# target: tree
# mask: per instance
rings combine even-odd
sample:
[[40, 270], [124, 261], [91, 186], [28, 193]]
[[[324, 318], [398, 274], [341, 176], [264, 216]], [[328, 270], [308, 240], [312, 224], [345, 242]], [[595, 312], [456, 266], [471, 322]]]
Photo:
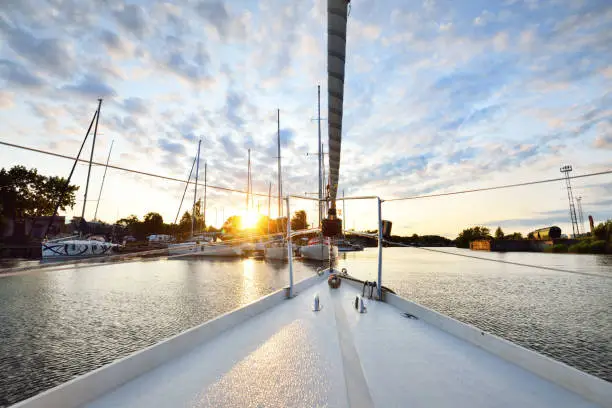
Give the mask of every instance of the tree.
[[[287, 226], [287, 217], [280, 217], [282, 218], [272, 219], [270, 221], [270, 233], [277, 233], [286, 232]], [[266, 231], [267, 229], [267, 224], [266, 226]]]
[[199, 199], [195, 204], [194, 208], [195, 218], [195, 231], [201, 231], [205, 229], [206, 228], [205, 221], [205, 217], [203, 211], [201, 199]]
[[515, 233], [506, 236], [505, 238], [511, 240], [523, 240], [523, 237], [521, 233], [519, 232], [513, 232]]
[[296, 231], [299, 230], [303, 230], [308, 228], [306, 211], [302, 210], [296, 211], [291, 220], [291, 229]]
[[[75, 185], [67, 185], [67, 179], [55, 176], [44, 176], [39, 174], [35, 168], [28, 169], [23, 166], [15, 166], [7, 171], [3, 167], [0, 171], [0, 204], [1, 214], [6, 217], [25, 217], [52, 216], [59, 199], [59, 211], [65, 211], [68, 207], [73, 208], [76, 202], [75, 194], [79, 187]], [[60, 198], [62, 191], [66, 188], [64, 196]]]
[[611, 221], [610, 219], [603, 223], [600, 223], [594, 228], [593, 233], [595, 237], [599, 240], [608, 241], [611, 239], [612, 235], [612, 219]]
[[179, 222], [179, 231], [185, 233], [190, 232], [191, 230], [192, 219], [191, 214], [187, 211], [185, 211], [185, 212], [182, 216]]
[[163, 221], [163, 217], [159, 213], [155, 212], [148, 212], [144, 217], [143, 226], [144, 234], [161, 233], [164, 227]]
[[487, 239], [491, 238], [489, 228], [482, 226], [476, 226], [476, 227], [465, 229], [459, 234], [455, 241], [457, 247], [462, 248], [469, 248], [470, 241], [478, 240]]
[[128, 217], [117, 220], [116, 224], [128, 229], [139, 223], [139, 218], [135, 215], [133, 214], [129, 216]]
[[495, 232], [495, 238], [498, 239], [504, 239], [504, 234], [500, 226], [499, 225]]
[[227, 234], [232, 235], [234, 235], [238, 233], [241, 227], [241, 217], [236, 215], [233, 215], [228, 218], [225, 222], [222, 227], [222, 231]]

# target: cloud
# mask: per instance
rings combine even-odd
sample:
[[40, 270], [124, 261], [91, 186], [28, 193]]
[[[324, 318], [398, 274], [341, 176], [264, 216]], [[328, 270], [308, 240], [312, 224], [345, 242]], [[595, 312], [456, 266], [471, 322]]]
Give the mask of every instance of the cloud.
[[594, 141], [593, 145], [595, 148], [612, 150], [612, 118], [610, 118], [605, 122], [599, 123], [598, 128], [599, 133]]
[[242, 154], [242, 151], [230, 136], [226, 134], [222, 136], [219, 140], [223, 148], [223, 151], [226, 156], [233, 157], [237, 157]]
[[69, 85], [62, 86], [60, 90], [69, 92], [89, 98], [113, 98], [116, 94], [115, 90], [110, 86], [94, 76], [86, 75], [74, 83]]
[[180, 143], [169, 141], [171, 140], [165, 139], [161, 139], [158, 141], [158, 145], [163, 151], [177, 155], [186, 155], [187, 153], [184, 145]]
[[0, 91], [0, 109], [4, 109], [12, 107], [14, 105], [13, 100], [14, 95], [11, 93], [3, 91]]
[[147, 16], [144, 10], [140, 6], [133, 4], [124, 5], [124, 6], [121, 10], [115, 11], [114, 15], [119, 25], [126, 31], [133, 34], [133, 35], [141, 40], [148, 30], [147, 21]]
[[15, 87], [34, 88], [40, 88], [45, 85], [45, 82], [37, 76], [28, 71], [23, 65], [4, 59], [0, 59], [0, 77], [8, 84], [7, 88]]
[[102, 43], [110, 53], [115, 53], [119, 55], [126, 51], [126, 46], [124, 42], [119, 35], [112, 31], [104, 29], [99, 33], [100, 40]]
[[478, 154], [479, 150], [475, 148], [468, 147], [457, 151], [451, 154], [448, 158], [448, 162], [454, 164], [460, 163], [465, 160], [473, 159]]
[[244, 124], [244, 121], [241, 114], [241, 109], [244, 104], [244, 98], [240, 95], [232, 91], [228, 91], [226, 98], [226, 110], [225, 114], [228, 121], [236, 127], [239, 128]]
[[66, 46], [66, 44], [54, 38], [37, 38], [24, 28], [12, 27], [4, 20], [0, 20], [0, 29], [3, 33], [10, 48], [21, 57], [27, 60], [41, 70], [63, 77], [69, 77], [73, 69], [75, 61], [72, 54]]
[[183, 49], [183, 45], [179, 42], [173, 43], [171, 39], [164, 53], [160, 58], [163, 67], [168, 71], [173, 73], [191, 84], [205, 84], [212, 80], [208, 70], [209, 67], [210, 57], [202, 42], [196, 42], [195, 51], [191, 59]]
[[122, 107], [128, 112], [134, 114], [144, 114], [148, 112], [148, 107], [144, 99], [137, 97], [131, 97], [125, 99], [122, 103]]
[[245, 28], [241, 21], [235, 16], [231, 16], [224, 1], [212, 1], [204, 0], [197, 3], [195, 7], [196, 13], [215, 28], [220, 37], [224, 39], [234, 38], [241, 39], [245, 36]]

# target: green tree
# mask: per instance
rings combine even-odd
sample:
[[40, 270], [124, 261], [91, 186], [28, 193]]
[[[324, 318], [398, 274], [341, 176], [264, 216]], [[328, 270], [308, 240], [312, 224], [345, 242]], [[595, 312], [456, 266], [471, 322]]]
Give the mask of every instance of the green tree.
[[612, 237], [612, 220], [607, 220], [606, 222], [598, 224], [594, 229], [593, 232], [594, 236], [599, 240], [608, 241], [610, 241]]
[[469, 248], [469, 244], [471, 241], [491, 238], [489, 228], [482, 226], [476, 226], [476, 227], [465, 229], [459, 234], [455, 241], [457, 247], [462, 248]]
[[523, 237], [521, 233], [519, 232], [515, 232], [511, 234], [506, 236], [505, 238], [511, 240], [523, 240]]
[[504, 235], [503, 231], [499, 225], [495, 232], [495, 239], [504, 239]]
[[[38, 173], [36, 169], [28, 169], [23, 166], [15, 166], [7, 171], [3, 167], [0, 171], [0, 208], [4, 217], [25, 217], [52, 216], [61, 194], [67, 183], [67, 179], [55, 176], [44, 176]], [[59, 211], [64, 211], [68, 208], [73, 208], [76, 202], [76, 192], [80, 187], [73, 185], [69, 185], [59, 204]]]
[[296, 231], [299, 230], [303, 230], [308, 228], [307, 219], [307, 215], [305, 211], [303, 210], [299, 210], [294, 213], [294, 215], [291, 220], [291, 229]]
[[128, 217], [117, 220], [116, 224], [128, 229], [128, 230], [135, 225], [139, 223], [139, 218], [135, 215], [133, 214], [129, 216]]

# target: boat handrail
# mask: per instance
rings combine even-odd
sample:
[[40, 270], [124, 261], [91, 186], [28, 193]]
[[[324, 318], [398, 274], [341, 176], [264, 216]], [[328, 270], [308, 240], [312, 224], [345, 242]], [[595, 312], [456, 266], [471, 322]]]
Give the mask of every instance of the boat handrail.
[[72, 236], [57, 238], [51, 239], [47, 239], [43, 241], [49, 243], [57, 242], [61, 242], [63, 241], [72, 239], [77, 238], [80, 236], [78, 235], [72, 235]]

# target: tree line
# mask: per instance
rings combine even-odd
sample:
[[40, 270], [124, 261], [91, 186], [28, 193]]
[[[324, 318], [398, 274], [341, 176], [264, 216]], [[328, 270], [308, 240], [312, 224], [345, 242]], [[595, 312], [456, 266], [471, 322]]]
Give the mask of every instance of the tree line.
[[[0, 169], [0, 216], [6, 218], [21, 218], [45, 216], [52, 216], [57, 205], [60, 212], [69, 208], [72, 209], [76, 203], [76, 193], [80, 188], [75, 185], [67, 185], [67, 179], [61, 177], [40, 175], [36, 168], [28, 169], [20, 164], [7, 170], [4, 168]], [[65, 194], [59, 202], [61, 194], [65, 188]]]

